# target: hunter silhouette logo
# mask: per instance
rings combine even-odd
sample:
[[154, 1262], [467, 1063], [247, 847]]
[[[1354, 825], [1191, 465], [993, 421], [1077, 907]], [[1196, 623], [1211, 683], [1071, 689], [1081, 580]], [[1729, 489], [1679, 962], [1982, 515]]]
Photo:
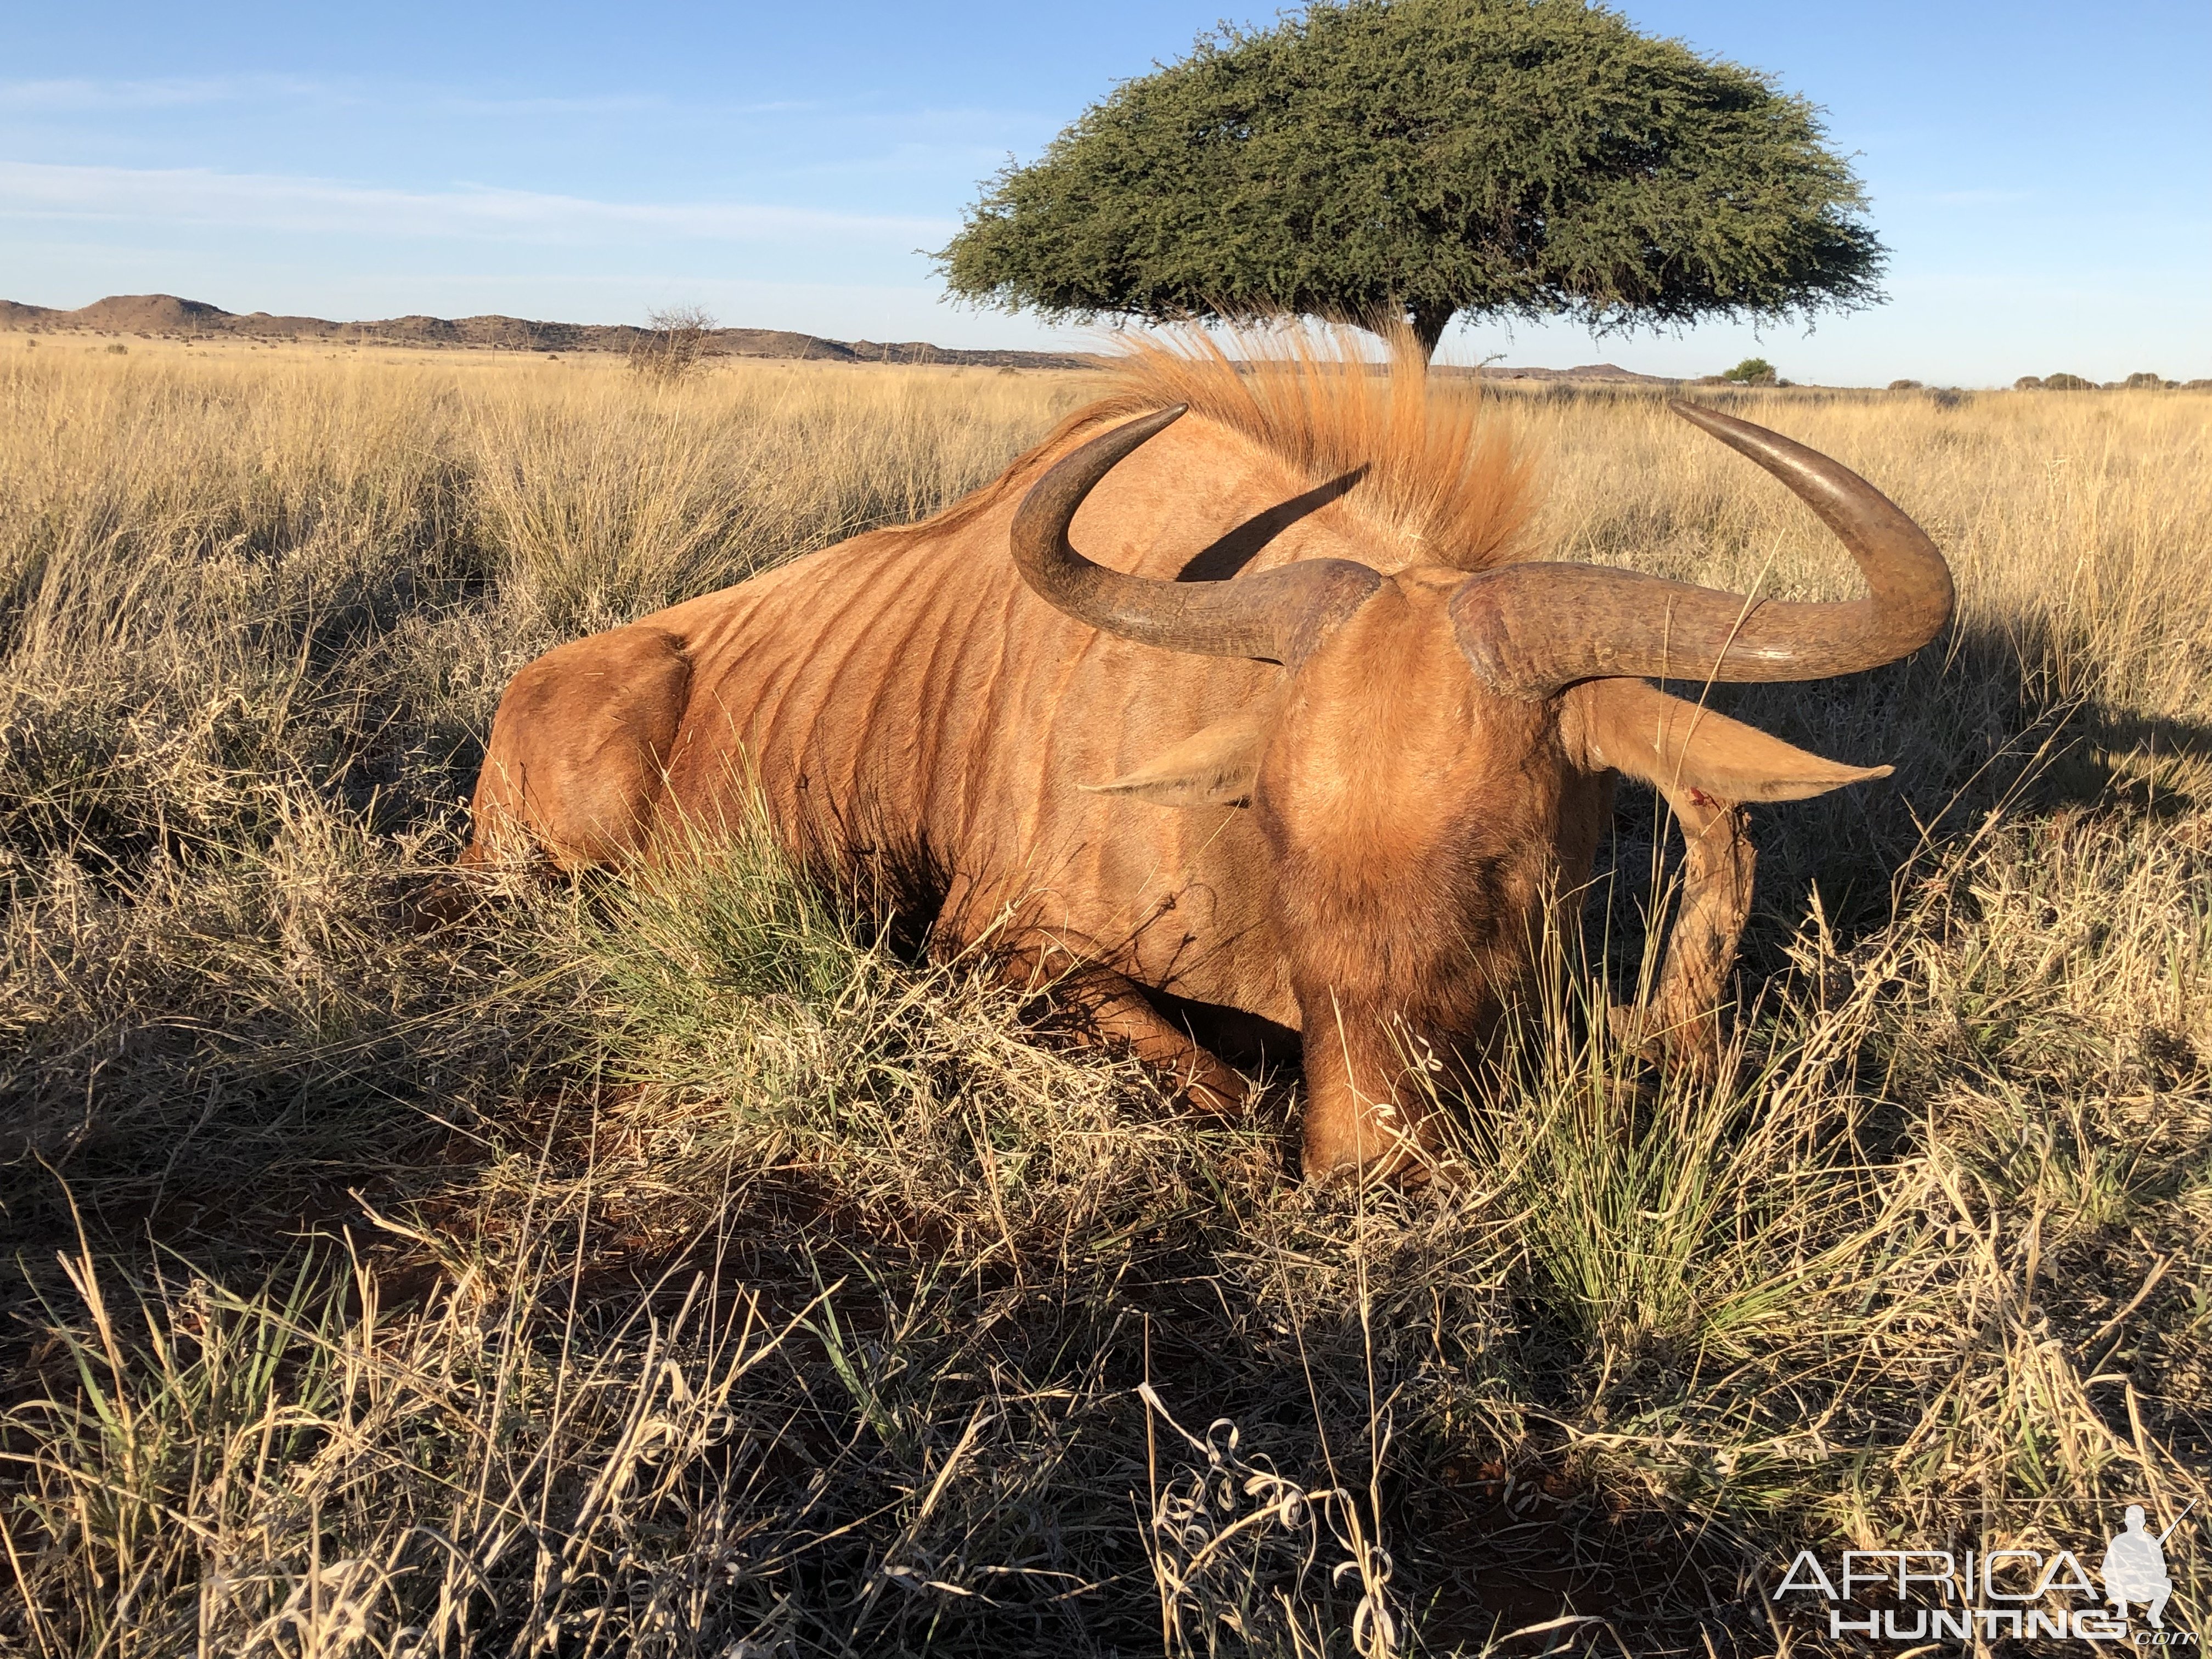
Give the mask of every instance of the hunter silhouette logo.
[[[2196, 1645], [2195, 1632], [2166, 1630], [2163, 1616], [2174, 1588], [2165, 1556], [2166, 1543], [2195, 1504], [2194, 1499], [2160, 1533], [2150, 1534], [2143, 1505], [2127, 1506], [2123, 1528], [2111, 1537], [2100, 1566], [2103, 1595], [2075, 1552], [2004, 1548], [1845, 1551], [1833, 1574], [1810, 1549], [1798, 1552], [1771, 1598], [1778, 1602], [1791, 1594], [1812, 1594], [1826, 1600], [1829, 1637], [1854, 1634], [1890, 1643], [2049, 1638], [2167, 1647]], [[2130, 1627], [2130, 1609], [2142, 1607], [2148, 1629]], [[1863, 1594], [1890, 1605], [1856, 1606]]]
[[2145, 1511], [2141, 1505], [2130, 1505], [2124, 1512], [2125, 1528], [2110, 1540], [2100, 1571], [2108, 1601], [2116, 1617], [2125, 1619], [2130, 1603], [2146, 1603], [2148, 1619], [2154, 1629], [2164, 1629], [2162, 1614], [2172, 1587], [2165, 1568], [2163, 1545], [2181, 1516], [2154, 1538], [2145, 1531]]

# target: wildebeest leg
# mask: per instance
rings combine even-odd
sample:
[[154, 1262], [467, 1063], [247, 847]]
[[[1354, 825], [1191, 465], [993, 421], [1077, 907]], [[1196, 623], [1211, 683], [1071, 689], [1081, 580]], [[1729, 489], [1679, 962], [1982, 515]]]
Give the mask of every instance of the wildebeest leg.
[[1080, 1036], [1086, 1040], [1123, 1045], [1139, 1059], [1175, 1078], [1184, 1097], [1200, 1109], [1229, 1113], [1241, 1109], [1248, 1096], [1247, 1085], [1237, 1073], [1161, 1014], [1133, 981], [1099, 960], [1105, 953], [1081, 935], [1059, 931], [1015, 945], [1008, 953], [1006, 971], [1010, 981], [1081, 1014]]
[[1747, 835], [1747, 815], [1742, 807], [1686, 787], [1665, 792], [1686, 843], [1683, 889], [1658, 986], [1650, 1001], [1639, 1009], [1615, 1008], [1612, 1018], [1616, 1035], [1654, 1060], [1662, 1058], [1697, 1075], [1708, 1075], [1717, 1066], [1722, 1042], [1719, 1011], [1751, 903], [1755, 854]]
[[633, 626], [563, 645], [518, 673], [500, 703], [472, 806], [473, 837], [460, 862], [470, 865], [544, 858], [563, 870], [626, 863], [646, 851], [665, 785], [665, 766], [688, 699], [690, 666], [677, 636], [656, 628]]

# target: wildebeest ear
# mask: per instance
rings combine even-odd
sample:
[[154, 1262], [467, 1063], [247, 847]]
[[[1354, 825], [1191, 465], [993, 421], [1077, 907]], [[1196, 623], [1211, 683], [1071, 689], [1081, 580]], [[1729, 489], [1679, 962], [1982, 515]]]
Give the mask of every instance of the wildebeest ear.
[[1249, 803], [1255, 781], [1267, 731], [1279, 707], [1279, 699], [1270, 696], [1181, 741], [1124, 775], [1107, 783], [1079, 786], [1088, 792], [1131, 796], [1165, 806], [1241, 805]]
[[1814, 796], [1846, 785], [1887, 776], [1893, 767], [1853, 768], [1811, 754], [1740, 722], [1638, 680], [1608, 679], [1585, 683], [1572, 689], [1564, 700], [1560, 732], [1571, 752], [1590, 770], [1613, 769], [1654, 785], [1665, 793], [1691, 789], [1729, 802], [1794, 800]]

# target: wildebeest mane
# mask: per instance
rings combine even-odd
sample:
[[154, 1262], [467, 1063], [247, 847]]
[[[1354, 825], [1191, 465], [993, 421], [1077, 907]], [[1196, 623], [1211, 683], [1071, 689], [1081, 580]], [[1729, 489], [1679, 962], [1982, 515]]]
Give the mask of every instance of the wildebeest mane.
[[1195, 331], [1176, 337], [1134, 337], [1108, 368], [1111, 390], [1066, 417], [994, 481], [933, 516], [895, 533], [955, 530], [1024, 489], [1078, 436], [1100, 426], [1177, 403], [1237, 433], [1281, 462], [1304, 485], [1316, 486], [1364, 468], [1359, 484], [1333, 508], [1382, 532], [1382, 544], [1403, 550], [1397, 565], [1425, 562], [1479, 571], [1526, 556], [1539, 489], [1534, 460], [1480, 397], [1475, 383], [1425, 374], [1401, 348], [1388, 366], [1362, 358], [1349, 335], [1267, 337], [1237, 340], [1240, 357], [1231, 357], [1214, 337]]

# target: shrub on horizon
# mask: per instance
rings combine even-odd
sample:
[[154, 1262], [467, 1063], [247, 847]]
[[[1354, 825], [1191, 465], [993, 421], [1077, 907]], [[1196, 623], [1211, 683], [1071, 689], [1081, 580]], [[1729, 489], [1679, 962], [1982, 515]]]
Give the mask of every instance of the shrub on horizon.
[[683, 306], [650, 311], [647, 329], [634, 341], [628, 354], [629, 367], [643, 379], [666, 383], [682, 380], [700, 367], [716, 323], [714, 317], [701, 306]]
[[2098, 389], [2094, 383], [2082, 377], [2069, 374], [2061, 373], [2045, 376], [2041, 385], [2043, 389], [2053, 391], [2080, 391]]
[[1909, 391], [1923, 389], [1923, 383], [1915, 379], [1901, 378], [1890, 382], [1887, 389], [1893, 392]]

